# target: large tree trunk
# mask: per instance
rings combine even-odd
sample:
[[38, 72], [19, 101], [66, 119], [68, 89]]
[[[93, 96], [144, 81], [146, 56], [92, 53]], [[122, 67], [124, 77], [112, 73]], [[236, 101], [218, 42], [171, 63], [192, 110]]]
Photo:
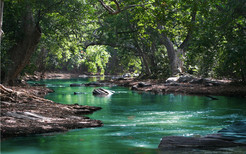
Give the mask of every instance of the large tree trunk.
[[160, 40], [165, 46], [166, 47], [169, 60], [171, 70], [171, 74], [174, 75], [178, 73], [183, 72], [183, 62], [181, 57], [183, 56], [183, 50], [181, 49], [176, 50], [175, 51], [174, 46], [170, 39], [166, 36], [162, 34], [161, 33], [161, 37], [162, 39]]
[[1, 39], [3, 34], [2, 27], [3, 19], [3, 15], [4, 1], [2, 0], [0, 0], [0, 45], [1, 43]]
[[8, 85], [13, 85], [15, 80], [27, 64], [28, 64], [31, 57], [36, 48], [36, 47], [40, 40], [41, 35], [41, 31], [39, 25], [34, 22], [33, 14], [32, 13], [32, 9], [29, 7], [27, 7], [26, 15], [23, 19], [23, 30], [24, 34], [22, 40], [19, 42], [9, 50], [10, 58], [10, 60], [13, 62], [9, 64], [9, 68], [7, 73], [6, 74], [4, 79], [4, 83]]

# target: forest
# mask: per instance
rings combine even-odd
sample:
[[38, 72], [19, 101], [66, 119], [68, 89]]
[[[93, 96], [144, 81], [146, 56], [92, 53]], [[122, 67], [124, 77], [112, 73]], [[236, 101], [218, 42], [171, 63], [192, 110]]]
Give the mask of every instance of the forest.
[[135, 73], [140, 75], [140, 78], [146, 78], [161, 79], [181, 73], [189, 73], [197, 76], [217, 78], [218, 79], [228, 79], [245, 82], [246, 74], [246, 39], [245, 0], [203, 0], [199, 1], [185, 0], [152, 0], [148, 1], [140, 0], [111, 1], [95, 0], [44, 0], [40, 1], [32, 0], [6, 0], [2, 2], [2, 16], [1, 20], [3, 34], [1, 31], [1, 81], [6, 84], [13, 85], [20, 75], [27, 73], [31, 74], [35, 71], [41, 72], [61, 70], [68, 72], [95, 74], [114, 74]]

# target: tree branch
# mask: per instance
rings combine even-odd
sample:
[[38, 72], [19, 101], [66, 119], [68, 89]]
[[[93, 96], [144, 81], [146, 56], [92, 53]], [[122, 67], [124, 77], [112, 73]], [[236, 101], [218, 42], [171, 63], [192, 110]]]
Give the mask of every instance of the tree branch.
[[109, 14], [115, 15], [121, 12], [134, 7], [140, 6], [144, 6], [150, 4], [150, 3], [139, 5], [131, 5], [127, 6], [122, 9], [120, 8], [119, 3], [115, 0], [111, 0], [115, 3], [117, 10], [115, 10], [109, 6], [104, 3], [103, 0], [98, 0], [101, 4], [106, 10], [107, 12], [108, 10]]

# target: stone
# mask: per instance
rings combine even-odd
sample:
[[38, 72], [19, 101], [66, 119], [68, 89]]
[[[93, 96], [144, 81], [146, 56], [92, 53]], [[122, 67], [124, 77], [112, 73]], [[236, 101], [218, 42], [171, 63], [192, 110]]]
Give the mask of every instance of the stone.
[[193, 137], [175, 136], [171, 136], [163, 137], [158, 147], [162, 151], [170, 149], [180, 149], [184, 148], [187, 149], [211, 149], [222, 148], [240, 146], [246, 146], [246, 121], [241, 121], [233, 124], [221, 130], [216, 134], [210, 134], [206, 136], [202, 137]]
[[74, 95], [84, 94], [88, 94], [85, 92], [74, 92]]
[[103, 84], [98, 82], [89, 82], [91, 83], [86, 83], [85, 86], [103, 86]]
[[241, 121], [234, 123], [226, 128], [221, 129], [223, 130], [218, 131], [218, 133], [222, 134], [223, 137], [229, 140], [233, 140], [233, 141], [238, 143], [242, 143], [246, 144], [246, 121]]
[[139, 86], [135, 85], [131, 87], [131, 90], [138, 90], [138, 87]]
[[204, 81], [204, 79], [200, 78], [196, 78], [192, 79], [189, 83], [194, 84], [202, 84]]
[[168, 137], [163, 137], [160, 144], [159, 144], [158, 148], [162, 150], [173, 149], [183, 148], [200, 149], [213, 149], [225, 147], [230, 147], [242, 145], [240, 144], [218, 138], [206, 137], [193, 137], [175, 136], [166, 136]]
[[169, 77], [166, 81], [166, 83], [174, 82], [178, 82], [176, 81], [180, 78], [178, 77]]
[[114, 92], [114, 91], [107, 90], [102, 88], [97, 88], [99, 89], [94, 89], [93, 91], [93, 95], [106, 96], [112, 95]]
[[142, 88], [143, 87], [151, 87], [152, 85], [142, 82], [140, 82], [139, 84], [138, 82], [138, 87]]
[[191, 81], [195, 78], [193, 76], [187, 75], [182, 75], [184, 76], [180, 76], [177, 81], [177, 82], [182, 83], [186, 83]]

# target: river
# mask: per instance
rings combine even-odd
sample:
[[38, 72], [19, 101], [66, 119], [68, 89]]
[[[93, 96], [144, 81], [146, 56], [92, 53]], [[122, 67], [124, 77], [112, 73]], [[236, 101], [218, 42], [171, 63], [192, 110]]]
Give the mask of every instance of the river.
[[[172, 95], [174, 94], [162, 95], [155, 95], [148, 93], [139, 94], [124, 87], [103, 87], [116, 92], [111, 97], [96, 97], [91, 94], [95, 87], [70, 87], [69, 85], [73, 83], [87, 83], [96, 79], [92, 78], [79, 78], [81, 79], [57, 80], [45, 80], [37, 82], [46, 84], [46, 86], [56, 91], [47, 95], [46, 98], [64, 104], [72, 104], [77, 103], [81, 105], [99, 106], [103, 109], [86, 116], [90, 118], [100, 120], [104, 123], [104, 127], [95, 128], [77, 129], [62, 133], [56, 133], [36, 135], [27, 137], [18, 137], [5, 140], [1, 142], [1, 150], [2, 154], [86, 154], [141, 153], [159, 153], [157, 148], [160, 141], [163, 136], [177, 135], [182, 136], [199, 136], [214, 133], [236, 121], [246, 119], [246, 107], [245, 98], [215, 96], [219, 100], [212, 100], [208, 97], [202, 96]], [[74, 95], [74, 92], [82, 92], [84, 94]]]

